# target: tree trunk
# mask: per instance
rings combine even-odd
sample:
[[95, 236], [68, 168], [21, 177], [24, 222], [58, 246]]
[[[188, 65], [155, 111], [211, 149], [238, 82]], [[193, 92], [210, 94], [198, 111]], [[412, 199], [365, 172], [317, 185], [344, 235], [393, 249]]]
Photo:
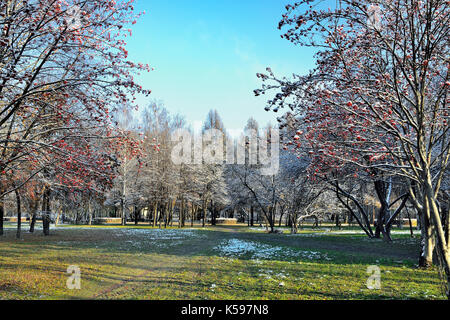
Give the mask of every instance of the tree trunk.
[[376, 230], [375, 234], [375, 238], [380, 238], [382, 232], [383, 236], [383, 240], [390, 242], [392, 241], [390, 234], [390, 227], [386, 231], [385, 225], [390, 217], [389, 202], [389, 193], [388, 188], [390, 188], [390, 184], [388, 185], [382, 180], [378, 180], [374, 182], [377, 195], [379, 200], [381, 204], [381, 207], [378, 214]]
[[340, 219], [340, 215], [338, 214], [337, 213], [335, 218], [336, 220], [336, 226], [340, 231], [342, 227]]
[[122, 221], [122, 226], [125, 226], [127, 221], [126, 212], [126, 208], [123, 197], [121, 200], [121, 205]]
[[211, 225], [215, 226], [216, 224], [216, 214], [214, 206], [214, 203], [211, 199], [210, 209], [211, 207]]
[[169, 211], [169, 204], [167, 201], [164, 208], [164, 227], [167, 228], [167, 224], [168, 226], [170, 216], [168, 215], [170, 214]]
[[443, 197], [439, 202], [441, 205], [441, 211], [442, 221], [444, 228], [444, 232], [447, 245], [450, 246], [450, 207], [449, 198], [447, 194], [447, 198]]
[[43, 227], [43, 232], [45, 236], [49, 236], [50, 220], [50, 189], [46, 188], [43, 195], [42, 213]]
[[405, 207], [407, 212], [409, 225], [411, 238], [414, 238], [414, 234], [413, 229], [411, 216], [409, 211], [407, 207]]
[[274, 214], [275, 206], [269, 206], [267, 209], [268, 215], [267, 219], [269, 224], [270, 229], [270, 233], [273, 233], [274, 231], [274, 225], [275, 223], [274, 218]]
[[59, 208], [55, 223], [55, 226], [59, 225], [60, 220], [62, 213], [62, 206], [59, 207], [61, 208]]
[[[0, 236], [4, 235], [4, 227], [3, 223], [4, 217], [4, 201], [2, 197], [0, 200]], [[0, 191], [2, 194], [3, 192], [0, 189]]]
[[[367, 235], [371, 240], [374, 236], [370, 223], [368, 216], [361, 204], [353, 197], [347, 193], [339, 187], [338, 183], [332, 185], [336, 188], [335, 191], [336, 196], [340, 203], [345, 207], [348, 212], [348, 214], [352, 216], [357, 222], [360, 227]], [[347, 202], [341, 197], [344, 196], [355, 204], [362, 217], [363, 221], [360, 220], [351, 207]], [[346, 219], [347, 215], [344, 215], [344, 223], [346, 223], [345, 219]]]
[[179, 228], [185, 227], [184, 226], [184, 198], [182, 198], [181, 201], [180, 209], [179, 214]]
[[35, 226], [37, 215], [38, 200], [32, 200], [31, 205], [31, 210], [30, 227], [29, 232], [32, 233], [34, 233]]
[[89, 215], [88, 225], [92, 225], [93, 216], [92, 211], [91, 201], [89, 199], [88, 204], [88, 217]]
[[155, 202], [154, 207], [153, 222], [153, 227], [156, 227], [158, 212], [158, 204], [159, 203]]
[[198, 208], [195, 204], [195, 207], [193, 203], [192, 206], [192, 210], [191, 225], [191, 229], [194, 225], [194, 221], [197, 213]]
[[202, 227], [204, 228], [206, 224], [206, 217], [207, 213], [206, 215], [207, 205], [206, 200], [204, 200], [203, 203], [203, 218]]
[[252, 226], [254, 226], [254, 207], [255, 206], [251, 205], [250, 210], [250, 226], [254, 227]]
[[292, 234], [297, 234], [298, 232], [298, 222], [297, 215], [295, 214], [289, 214], [290, 219], [291, 231]]
[[135, 225], [138, 225], [139, 223], [139, 211], [137, 207], [135, 205], [134, 208], [134, 213], [135, 221]]
[[170, 226], [173, 227], [174, 212], [176, 207], [176, 200], [175, 198], [172, 202], [170, 213]]
[[21, 222], [22, 218], [21, 209], [21, 202], [20, 195], [17, 189], [15, 191], [17, 206], [17, 227], [16, 238], [19, 239], [21, 238]]
[[181, 227], [184, 228], [186, 223], [186, 208], [187, 210], [186, 205], [187, 205], [183, 199], [183, 202], [182, 207], [180, 212], [181, 214]]
[[284, 215], [285, 211], [284, 207], [280, 207], [280, 212], [281, 210], [280, 214], [279, 223], [279, 227], [283, 226], [282, 225], [282, 219]]
[[430, 217], [428, 208], [423, 208], [425, 209], [420, 212], [419, 217], [421, 221], [421, 253], [419, 259], [419, 267], [424, 268], [430, 268], [433, 264], [433, 255], [435, 244], [433, 235], [433, 231], [432, 227], [430, 223]]
[[443, 270], [444, 270], [447, 283], [446, 282], [447, 288], [446, 293], [448, 298], [450, 299], [450, 257], [449, 246], [447, 242], [446, 242], [444, 230], [440, 216], [438, 207], [436, 201], [434, 197], [434, 193], [431, 180], [431, 175], [428, 170], [426, 173], [425, 186], [425, 192], [424, 207], [429, 208], [431, 217], [430, 222], [432, 222], [437, 241], [436, 246], [436, 253], [439, 255]]

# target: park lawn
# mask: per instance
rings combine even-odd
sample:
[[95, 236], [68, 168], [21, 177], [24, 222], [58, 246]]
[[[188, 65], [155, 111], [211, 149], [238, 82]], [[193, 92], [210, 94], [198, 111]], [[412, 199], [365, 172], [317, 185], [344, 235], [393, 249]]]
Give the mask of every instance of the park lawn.
[[[416, 264], [419, 248], [417, 239], [411, 239], [406, 233], [394, 234], [394, 242], [390, 244], [377, 240], [370, 240], [356, 231], [328, 232], [321, 230], [303, 230], [298, 235], [280, 234], [268, 234], [258, 228], [236, 227], [221, 227], [201, 229], [154, 229], [147, 227], [63, 227], [52, 229], [50, 237], [44, 237], [38, 229], [34, 235], [24, 232], [22, 240], [16, 240], [12, 225], [0, 240], [0, 299], [196, 299], [229, 299], [233, 300], [254, 299], [289, 300], [314, 299], [444, 299], [437, 270], [418, 270]], [[66, 287], [67, 269], [71, 265], [77, 265], [81, 271], [81, 290], [70, 290]], [[367, 290], [366, 282], [368, 278], [367, 267], [376, 264], [381, 270], [381, 290]]]

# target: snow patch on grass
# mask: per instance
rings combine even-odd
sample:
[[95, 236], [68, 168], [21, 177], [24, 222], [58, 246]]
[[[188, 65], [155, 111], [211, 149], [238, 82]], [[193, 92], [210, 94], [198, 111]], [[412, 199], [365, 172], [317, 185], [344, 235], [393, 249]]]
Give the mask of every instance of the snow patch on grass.
[[142, 249], [161, 248], [167, 248], [182, 245], [184, 240], [204, 238], [204, 236], [192, 230], [163, 229], [117, 229], [115, 236], [125, 239], [133, 239], [131, 240], [127, 240], [125, 244], [127, 248], [132, 248], [137, 250]]
[[144, 237], [148, 240], [184, 240], [188, 238], [199, 238], [202, 236], [193, 230], [188, 230], [166, 229], [117, 229], [118, 235], [127, 236], [125, 237], [134, 236]]
[[214, 247], [215, 250], [219, 251], [221, 255], [230, 257], [231, 256], [239, 257], [247, 255], [251, 256], [251, 258], [257, 261], [260, 259], [272, 259], [277, 257], [290, 258], [299, 258], [309, 260], [332, 260], [326, 255], [328, 254], [312, 251], [299, 251], [289, 248], [259, 243], [255, 242], [236, 239], [224, 240], [219, 246]]
[[187, 240], [194, 239], [201, 239], [206, 237], [205, 235], [193, 230], [163, 229], [159, 229], [107, 228], [103, 229], [97, 228], [84, 228], [83, 231], [94, 232], [103, 231], [111, 238], [107, 240], [89, 241], [84, 242], [66, 241], [60, 241], [56, 243], [59, 245], [72, 246], [76, 244], [83, 244], [94, 247], [97, 249], [106, 249], [117, 248], [126, 251], [146, 251], [154, 249], [169, 248], [181, 245]]

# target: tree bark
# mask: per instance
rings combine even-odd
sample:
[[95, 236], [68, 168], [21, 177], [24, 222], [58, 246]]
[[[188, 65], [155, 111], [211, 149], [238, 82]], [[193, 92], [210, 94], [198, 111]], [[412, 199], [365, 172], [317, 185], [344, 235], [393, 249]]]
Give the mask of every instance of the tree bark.
[[134, 208], [134, 213], [135, 221], [135, 225], [138, 225], [139, 223], [139, 211], [137, 207], [135, 205]]
[[158, 204], [156, 201], [154, 204], [153, 223], [153, 227], [156, 227], [158, 212]]
[[91, 200], [88, 200], [88, 217], [89, 215], [88, 225], [92, 225], [93, 215], [92, 216], [92, 211]]
[[183, 228], [184, 226], [184, 206], [185, 206], [184, 202], [184, 198], [182, 198], [181, 201], [180, 209], [179, 214], [179, 228]]
[[170, 226], [173, 227], [174, 214], [176, 206], [176, 201], [178, 200], [174, 199], [172, 202], [171, 206], [170, 215]]
[[282, 225], [282, 219], [285, 213], [285, 209], [284, 206], [280, 206], [280, 214], [279, 223], [279, 227], [283, 226]]
[[60, 220], [62, 213], [62, 206], [59, 207], [61, 208], [59, 208], [55, 223], [55, 226], [59, 225]]
[[163, 213], [164, 223], [164, 228], [167, 228], [169, 216], [169, 212], [168, 210], [169, 204], [167, 201], [166, 203], [163, 210], [164, 214]]
[[34, 233], [35, 225], [37, 216], [38, 200], [36, 199], [37, 200], [32, 200], [31, 205], [31, 210], [30, 227], [29, 232], [32, 233]]
[[202, 227], [204, 228], [206, 224], [206, 218], [207, 204], [205, 199], [203, 202], [203, 218]]
[[211, 225], [214, 226], [216, 225], [216, 214], [215, 205], [214, 201], [211, 200], [210, 202], [211, 214]]
[[378, 180], [374, 182], [376, 192], [379, 200], [381, 204], [381, 207], [378, 213], [376, 230], [375, 233], [375, 238], [380, 238], [381, 234], [383, 234], [383, 240], [388, 242], [392, 241], [390, 234], [390, 227], [388, 231], [385, 227], [386, 222], [390, 217], [388, 194], [388, 188], [387, 183], [382, 180]]
[[274, 233], [274, 223], [275, 225], [274, 216], [275, 206], [269, 206], [267, 209], [268, 215], [267, 219], [269, 224], [270, 229], [270, 233]]
[[126, 209], [123, 197], [122, 197], [121, 201], [121, 205], [122, 221], [122, 226], [125, 226], [126, 224], [127, 219], [126, 214]]
[[[2, 197], [0, 200], [0, 236], [4, 235], [4, 226], [3, 222], [4, 218], [4, 201]], [[1, 190], [0, 191], [0, 192], [4, 193]]]
[[425, 192], [424, 206], [429, 208], [432, 223], [436, 234], [436, 251], [440, 258], [440, 262], [442, 263], [442, 267], [445, 273], [447, 284], [446, 295], [450, 300], [450, 255], [448, 243], [446, 242], [445, 235], [436, 200], [434, 197], [434, 193], [431, 180], [431, 175], [428, 169], [426, 173], [425, 186]]
[[17, 207], [17, 227], [16, 238], [19, 239], [21, 238], [21, 222], [22, 218], [21, 205], [21, 200], [20, 195], [17, 189], [15, 191]]
[[194, 221], [198, 211], [198, 207], [192, 203], [192, 212], [191, 223], [191, 227], [195, 226], [194, 225]]
[[405, 207], [407, 212], [409, 225], [411, 238], [414, 238], [414, 234], [413, 229], [411, 216], [409, 211], [407, 207]]
[[[336, 190], [335, 189], [337, 199], [342, 203], [347, 210], [349, 214], [353, 216], [363, 231], [367, 234], [370, 239], [374, 238], [374, 235], [372, 230], [370, 226], [370, 222], [368, 220], [367, 215], [364, 211], [364, 210], [357, 200], [355, 199], [350, 195], [346, 193], [336, 184], [335, 186]], [[362, 222], [356, 215], [353, 211], [349, 204], [342, 199], [341, 195], [345, 195], [348, 199], [352, 200], [357, 207], [363, 218], [366, 223], [365, 227]]]
[[43, 195], [42, 214], [43, 228], [43, 232], [45, 236], [49, 236], [50, 220], [50, 189], [46, 188]]

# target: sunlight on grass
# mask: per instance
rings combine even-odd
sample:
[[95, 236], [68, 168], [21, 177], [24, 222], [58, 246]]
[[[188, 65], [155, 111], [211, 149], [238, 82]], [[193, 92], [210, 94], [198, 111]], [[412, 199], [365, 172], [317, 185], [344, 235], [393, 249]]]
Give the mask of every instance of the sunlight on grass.
[[[8, 230], [6, 238], [0, 241], [1, 258], [0, 299], [230, 299], [234, 300], [251, 299], [443, 299], [436, 270], [421, 270], [416, 268], [417, 240], [412, 240], [401, 234], [396, 237], [393, 244], [367, 241], [365, 237], [352, 234], [326, 235], [321, 232], [317, 237], [300, 237], [285, 235], [273, 235], [240, 228], [218, 228], [214, 230], [129, 228], [82, 227], [74, 228], [67, 227], [55, 229], [50, 237], [25, 234], [23, 240], [15, 240], [12, 230]], [[381, 290], [370, 290], [365, 286], [368, 276], [366, 272], [368, 265], [378, 265], [381, 270]], [[78, 265], [81, 270], [81, 290], [70, 290], [66, 288], [68, 265]]]

